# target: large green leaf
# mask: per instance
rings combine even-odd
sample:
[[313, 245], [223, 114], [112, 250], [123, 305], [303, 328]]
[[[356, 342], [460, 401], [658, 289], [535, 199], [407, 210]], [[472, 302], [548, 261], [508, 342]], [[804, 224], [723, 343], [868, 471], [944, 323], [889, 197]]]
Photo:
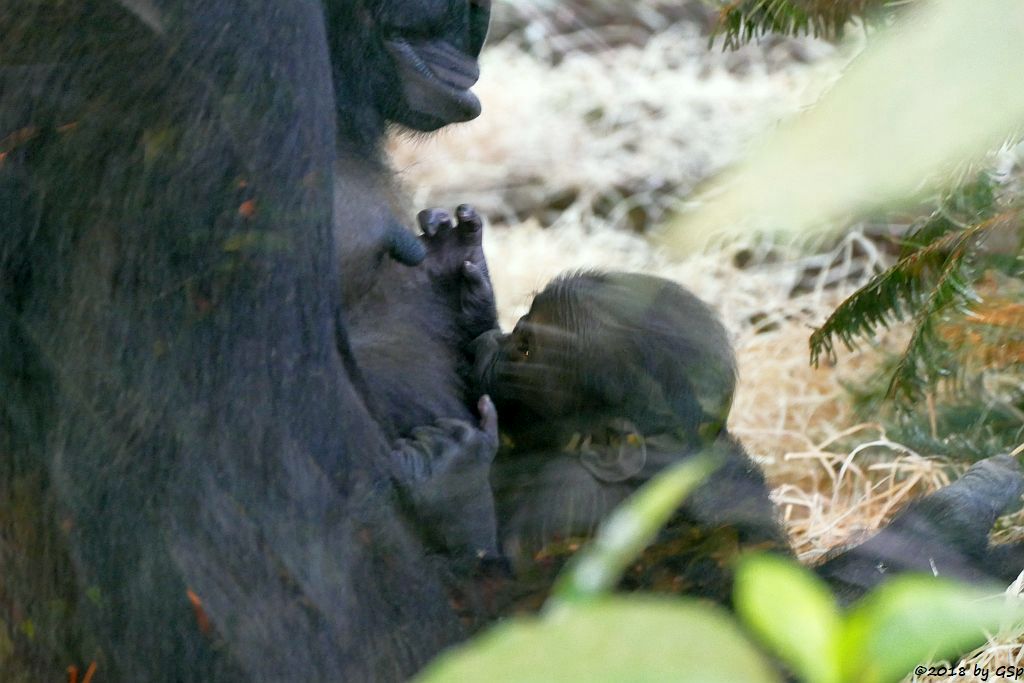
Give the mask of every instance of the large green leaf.
[[916, 195], [926, 179], [939, 179], [942, 171], [965, 159], [978, 158], [1024, 124], [1024, 89], [1017, 86], [1024, 69], [1024, 40], [1020, 39], [1024, 18], [1024, 3], [1017, 0], [934, 0], [909, 9], [893, 26], [873, 37], [867, 47], [819, 103], [780, 128], [731, 175], [706, 195], [707, 201], [677, 222], [671, 239], [685, 242], [726, 231], [749, 231], [751, 224], [768, 230], [801, 232], [858, 211], [873, 209]]
[[439, 658], [416, 679], [422, 683], [464, 682], [530, 682], [642, 683], [757, 683], [779, 681], [772, 666], [746, 641], [724, 610], [705, 604], [672, 598], [638, 597], [608, 598], [566, 607], [547, 617], [517, 619], [496, 628], [484, 636]]
[[737, 569], [734, 597], [736, 610], [750, 628], [805, 680], [817, 683], [837, 683], [840, 679], [838, 644], [842, 629], [842, 619], [837, 605], [827, 586], [811, 572], [792, 560], [770, 555], [758, 555], [745, 558]]
[[849, 614], [840, 645], [840, 658], [844, 667], [845, 680], [861, 683], [881, 683], [901, 680], [916, 665], [961, 654], [985, 642], [985, 634], [1024, 620], [1024, 609], [1019, 599], [926, 576], [907, 576], [893, 579], [869, 595]]

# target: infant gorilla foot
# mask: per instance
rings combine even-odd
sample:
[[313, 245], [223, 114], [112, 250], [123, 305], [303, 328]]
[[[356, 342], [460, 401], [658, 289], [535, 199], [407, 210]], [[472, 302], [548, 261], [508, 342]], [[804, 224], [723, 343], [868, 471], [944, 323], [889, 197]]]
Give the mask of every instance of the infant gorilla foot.
[[468, 341], [497, 326], [495, 299], [483, 248], [483, 220], [472, 206], [463, 203], [456, 210], [454, 223], [449, 212], [439, 208], [428, 209], [418, 213], [418, 221], [423, 233], [421, 240], [426, 247], [427, 255], [421, 265], [432, 287], [448, 297], [452, 306], [458, 309], [457, 323], [461, 335]]

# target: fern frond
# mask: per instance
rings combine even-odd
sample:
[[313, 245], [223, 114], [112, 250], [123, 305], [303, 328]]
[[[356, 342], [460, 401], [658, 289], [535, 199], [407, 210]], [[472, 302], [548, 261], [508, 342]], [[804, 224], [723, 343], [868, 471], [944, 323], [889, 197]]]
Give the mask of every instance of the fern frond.
[[[941, 381], [950, 383], [955, 387], [963, 369], [952, 347], [939, 329], [945, 313], [954, 312], [962, 316], [970, 314], [972, 307], [982, 301], [973, 288], [974, 269], [970, 257], [979, 237], [988, 231], [1004, 226], [1008, 220], [1019, 219], [1019, 208], [1002, 212], [966, 229], [932, 236], [929, 243], [904, 256], [899, 262], [846, 299], [809, 338], [811, 363], [817, 366], [823, 353], [834, 360], [836, 338], [853, 351], [857, 338], [869, 336], [880, 327], [885, 327], [912, 314], [912, 336], [892, 374], [886, 396], [910, 399], [920, 396], [926, 388]], [[933, 283], [927, 276], [932, 272], [937, 272]]]
[[975, 173], [973, 178], [957, 185], [956, 189], [945, 196], [937, 210], [918, 228], [902, 239], [901, 255], [907, 255], [926, 246], [950, 233], [959, 232], [993, 216], [996, 205], [995, 189], [992, 180], [987, 172]]
[[[968, 367], [1001, 369], [1024, 368], [1024, 296], [1019, 292], [1001, 296], [998, 292], [994, 297], [981, 292], [984, 302], [972, 307], [969, 315], [961, 319], [950, 321], [941, 326], [939, 333], [943, 339], [961, 358]], [[980, 286], [990, 290], [999, 287], [1001, 283], [987, 276]]]
[[886, 327], [905, 318], [908, 311], [924, 298], [926, 284], [924, 276], [946, 260], [948, 254], [986, 225], [981, 223], [972, 230], [944, 235], [904, 257], [894, 265], [858, 290], [839, 305], [822, 325], [810, 337], [811, 364], [818, 366], [822, 353], [833, 360], [835, 356], [834, 342], [837, 338], [850, 350], [855, 350], [857, 338], [869, 336], [881, 327]]
[[955, 235], [957, 244], [947, 258], [943, 268], [931, 291], [913, 318], [913, 332], [910, 341], [896, 365], [886, 395], [889, 399], [901, 396], [909, 400], [921, 395], [927, 387], [939, 380], [954, 380], [956, 364], [951, 361], [948, 347], [936, 332], [940, 314], [954, 307], [961, 313], [968, 313], [967, 303], [978, 299], [971, 286], [964, 262], [967, 246], [970, 242], [969, 231]]

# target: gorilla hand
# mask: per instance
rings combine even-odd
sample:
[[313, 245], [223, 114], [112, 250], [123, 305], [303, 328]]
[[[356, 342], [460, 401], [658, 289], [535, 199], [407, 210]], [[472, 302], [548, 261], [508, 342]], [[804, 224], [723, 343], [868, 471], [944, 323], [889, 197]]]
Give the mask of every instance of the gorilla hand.
[[482, 245], [483, 233], [483, 221], [472, 206], [463, 203], [456, 210], [456, 224], [446, 210], [435, 208], [419, 212], [418, 221], [423, 232], [422, 241], [426, 245], [427, 255], [422, 265], [433, 287], [446, 294], [458, 311], [458, 328], [467, 341], [498, 326], [494, 294]]
[[410, 503], [417, 519], [422, 523], [427, 533], [452, 554], [457, 563], [472, 569], [481, 564], [499, 560], [494, 502], [490, 484], [490, 469], [498, 447], [497, 413], [489, 397], [483, 395], [477, 404], [481, 417], [479, 428], [461, 420], [439, 419], [434, 425], [415, 429], [411, 438], [398, 440], [392, 453], [393, 478]]

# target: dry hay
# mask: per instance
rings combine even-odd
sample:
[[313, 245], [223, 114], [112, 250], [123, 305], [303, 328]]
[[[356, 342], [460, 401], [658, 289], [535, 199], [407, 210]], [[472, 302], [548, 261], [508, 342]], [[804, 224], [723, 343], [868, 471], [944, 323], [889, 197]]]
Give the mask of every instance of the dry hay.
[[[879, 527], [910, 500], [947, 484], [959, 467], [928, 453], [918, 453], [887, 438], [881, 425], [859, 423], [850, 407], [843, 380], [866, 378], [880, 360], [879, 348], [897, 348], [907, 335], [899, 328], [883, 335], [872, 348], [840, 353], [836, 363], [809, 367], [808, 335], [842, 300], [887, 263], [873, 242], [855, 231], [821, 253], [752, 239], [685, 256], [664, 252], [650, 235], [662, 216], [691, 194], [698, 184], [736, 159], [758, 133], [809, 101], [836, 73], [844, 57], [828, 45], [812, 41], [789, 41], [802, 47], [801, 59], [780, 62], [769, 47], [752, 46], [743, 53], [741, 69], [727, 55], [707, 50], [706, 38], [692, 25], [683, 23], [654, 34], [644, 45], [627, 42], [604, 50], [567, 53], [557, 63], [524, 51], [512, 41], [489, 48], [480, 89], [486, 115], [432, 140], [395, 140], [392, 152], [417, 207], [473, 202], [491, 221], [485, 244], [498, 298], [502, 326], [509, 328], [548, 279], [567, 270], [595, 268], [641, 271], [673, 279], [687, 286], [718, 309], [733, 336], [740, 368], [740, 382], [729, 425], [765, 471], [797, 554], [813, 563], [829, 549]], [[973, 662], [1019, 663], [1022, 647], [1011, 637], [981, 649]], [[1024, 516], [1003, 523], [1001, 535], [1020, 537]]]
[[[739, 74], [730, 54], [708, 51], [706, 40], [693, 25], [683, 24], [655, 36], [643, 46], [627, 45], [597, 53], [568, 54], [557, 66], [501, 43], [484, 52], [483, 76], [476, 89], [487, 113], [477, 120], [426, 139], [403, 140], [393, 148], [394, 165], [413, 190], [414, 206], [454, 204], [469, 198], [497, 224], [515, 224], [531, 216], [556, 226], [581, 222], [587, 227], [646, 227], [658, 221], [671, 202], [689, 194], [695, 185], [736, 158], [750, 141], [751, 135], [812, 99], [835, 71], [826, 67], [834, 50], [824, 43], [814, 43], [819, 61], [769, 73], [763, 62], [750, 57]], [[608, 225], [592, 226], [595, 219]]]

